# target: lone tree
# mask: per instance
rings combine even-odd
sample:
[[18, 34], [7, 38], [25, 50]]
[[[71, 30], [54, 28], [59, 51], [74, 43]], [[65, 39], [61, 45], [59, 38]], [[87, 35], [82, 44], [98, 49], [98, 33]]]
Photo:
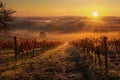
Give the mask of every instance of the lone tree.
[[0, 33], [3, 31], [8, 31], [9, 29], [9, 25], [12, 20], [12, 14], [16, 12], [14, 11], [16, 10], [8, 9], [5, 4], [1, 1], [0, 2]]
[[47, 36], [45, 32], [43, 31], [41, 31], [40, 34], [40, 38], [44, 40], [45, 39], [47, 39]]

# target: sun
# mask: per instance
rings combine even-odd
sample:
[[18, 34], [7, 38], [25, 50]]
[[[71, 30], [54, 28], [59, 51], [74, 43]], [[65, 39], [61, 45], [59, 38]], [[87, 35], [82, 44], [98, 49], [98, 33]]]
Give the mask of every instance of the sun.
[[93, 11], [92, 16], [94, 17], [98, 17], [99, 15], [97, 11]]

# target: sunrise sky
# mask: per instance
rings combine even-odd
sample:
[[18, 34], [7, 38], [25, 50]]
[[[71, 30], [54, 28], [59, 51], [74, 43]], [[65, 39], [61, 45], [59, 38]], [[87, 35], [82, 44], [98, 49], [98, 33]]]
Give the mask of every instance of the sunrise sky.
[[120, 16], [120, 9], [119, 11], [120, 5], [120, 0], [4, 0], [8, 7], [15, 9], [17, 12], [14, 14], [17, 16], [91, 16], [93, 11], [97, 11], [98, 12], [100, 16]]

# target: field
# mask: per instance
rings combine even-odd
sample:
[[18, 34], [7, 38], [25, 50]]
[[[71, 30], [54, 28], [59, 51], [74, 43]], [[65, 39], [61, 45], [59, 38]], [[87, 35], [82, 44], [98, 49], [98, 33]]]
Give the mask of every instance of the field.
[[[106, 70], [108, 70], [108, 72], [107, 76], [108, 80], [119, 80], [120, 78], [120, 36], [116, 34], [116, 37], [108, 37], [108, 35], [107, 34], [106, 45], [107, 45], [105, 48], [104, 36], [98, 37], [83, 37], [83, 38], [66, 41], [56, 41], [42, 40], [23, 38], [16, 37], [7, 40], [7, 39], [3, 41], [2, 39], [0, 42], [1, 46], [0, 51], [1, 51], [0, 56], [0, 80], [105, 80], [106, 78]], [[108, 54], [107, 58], [104, 54]], [[109, 60], [106, 62], [105, 60]], [[107, 66], [106, 65], [107, 62]]]

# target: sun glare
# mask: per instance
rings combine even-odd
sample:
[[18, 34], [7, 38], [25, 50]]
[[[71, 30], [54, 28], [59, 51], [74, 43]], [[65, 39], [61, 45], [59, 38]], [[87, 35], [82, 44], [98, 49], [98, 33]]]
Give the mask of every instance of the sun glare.
[[98, 17], [98, 12], [96, 11], [94, 11], [92, 15], [94, 16], [92, 17]]

